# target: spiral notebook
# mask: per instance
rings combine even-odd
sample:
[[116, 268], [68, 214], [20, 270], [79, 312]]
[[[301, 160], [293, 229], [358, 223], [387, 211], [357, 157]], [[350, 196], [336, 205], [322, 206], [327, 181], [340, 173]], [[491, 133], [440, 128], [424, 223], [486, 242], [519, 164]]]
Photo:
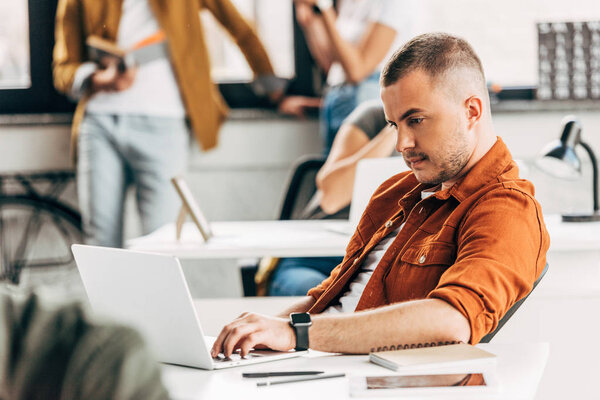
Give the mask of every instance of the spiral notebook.
[[446, 345], [442, 342], [440, 346], [436, 345], [428, 347], [414, 348], [388, 351], [374, 352], [370, 353], [369, 360], [373, 363], [395, 371], [430, 369], [434, 369], [440, 367], [444, 367], [464, 365], [472, 366], [476, 365], [479, 366], [496, 363], [496, 355], [475, 346], [463, 343]]

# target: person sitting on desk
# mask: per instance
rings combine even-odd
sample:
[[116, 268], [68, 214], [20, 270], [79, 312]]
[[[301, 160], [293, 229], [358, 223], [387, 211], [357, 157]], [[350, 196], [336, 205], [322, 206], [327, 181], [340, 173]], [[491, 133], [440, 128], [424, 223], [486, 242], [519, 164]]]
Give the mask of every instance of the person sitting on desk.
[[382, 184], [373, 195], [348, 245], [344, 259], [321, 284], [310, 290], [307, 297], [276, 317], [246, 313], [224, 327], [212, 348], [212, 355], [229, 355], [238, 348], [244, 356], [252, 347], [282, 350], [310, 348], [326, 352], [359, 353], [414, 345], [456, 341], [477, 343], [497, 326], [499, 321], [511, 306], [530, 292], [536, 279], [544, 269], [549, 242], [539, 203], [535, 200], [533, 184], [519, 178], [518, 169], [507, 147], [494, 131], [486, 82], [480, 60], [470, 45], [462, 39], [444, 33], [431, 33], [414, 38], [392, 56], [383, 70], [380, 85], [386, 120], [396, 129], [398, 150], [411, 170], [395, 175]]
[[[326, 161], [317, 174], [316, 181], [317, 191], [302, 212], [301, 219], [348, 219], [357, 164], [361, 159], [387, 157], [394, 154], [395, 140], [394, 130], [387, 123], [381, 102], [377, 100], [369, 100], [362, 103], [346, 118], [334, 140], [333, 145]], [[334, 267], [342, 261], [344, 257], [334, 256], [332, 257], [291, 257], [278, 260], [269, 258], [269, 262], [261, 262], [259, 269], [258, 287], [272, 296], [297, 296], [305, 294], [329, 275]]]

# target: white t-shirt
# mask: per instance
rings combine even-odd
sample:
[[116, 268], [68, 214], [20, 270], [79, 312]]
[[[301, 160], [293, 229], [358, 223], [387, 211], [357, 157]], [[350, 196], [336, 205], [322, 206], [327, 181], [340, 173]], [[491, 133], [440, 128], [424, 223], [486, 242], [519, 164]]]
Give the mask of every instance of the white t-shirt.
[[[360, 272], [356, 276], [354, 280], [350, 283], [349, 288], [339, 299], [339, 303], [330, 305], [323, 313], [349, 313], [354, 312], [359, 302], [363, 292], [375, 269], [383, 257], [390, 246], [394, 241], [404, 225], [403, 223], [399, 228], [391, 232], [376, 245], [366, 256], [360, 268]], [[438, 186], [425, 190], [421, 192], [421, 198], [424, 199], [434, 194], [442, 187], [439, 184]]]
[[[139, 67], [134, 83], [129, 89], [119, 92], [99, 92], [91, 98], [86, 109], [91, 112], [117, 114], [128, 114], [149, 115], [163, 117], [185, 117], [185, 110], [172, 67], [169, 60], [165, 58], [150, 62]], [[117, 39], [117, 43], [121, 48], [128, 49], [140, 41], [152, 35], [160, 28], [147, 0], [124, 0]]]
[[[368, 27], [371, 23], [379, 23], [395, 29], [397, 33], [393, 43], [385, 57], [376, 68], [377, 71], [382, 69], [388, 59], [403, 43], [412, 38], [414, 12], [416, 8], [413, 2], [416, 0], [340, 0], [339, 12], [336, 22], [336, 28], [343, 39], [353, 44], [358, 44], [365, 34]], [[336, 61], [330, 68], [326, 82], [331, 86], [341, 84], [346, 81], [345, 74], [340, 63]]]

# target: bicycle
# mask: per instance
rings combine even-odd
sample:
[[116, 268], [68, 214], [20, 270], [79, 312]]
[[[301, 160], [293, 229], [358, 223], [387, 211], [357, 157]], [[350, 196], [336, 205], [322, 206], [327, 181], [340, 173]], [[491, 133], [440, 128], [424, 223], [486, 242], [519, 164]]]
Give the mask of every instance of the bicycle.
[[60, 199], [68, 185], [74, 181], [74, 173], [67, 171], [57, 171], [30, 174], [20, 173], [0, 175], [0, 280], [20, 285], [22, 272], [26, 270], [44, 270], [42, 281], [35, 284], [51, 283], [62, 278], [60, 272], [73, 272], [75, 268], [70, 244], [82, 242], [83, 238], [81, 215], [76, 209]]

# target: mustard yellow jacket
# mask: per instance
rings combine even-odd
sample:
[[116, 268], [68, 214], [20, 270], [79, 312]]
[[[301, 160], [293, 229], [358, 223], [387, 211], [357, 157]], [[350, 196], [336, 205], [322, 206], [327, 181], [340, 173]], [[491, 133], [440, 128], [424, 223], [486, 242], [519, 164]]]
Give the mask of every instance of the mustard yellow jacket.
[[[243, 52], [253, 71], [258, 75], [270, 75], [274, 72], [266, 52], [255, 31], [239, 13], [229, 0], [148, 0], [159, 24], [167, 36], [171, 63], [174, 70], [180, 91], [195, 137], [204, 150], [216, 147], [218, 130], [228, 111], [227, 107], [218, 90], [210, 78], [210, 63], [199, 13], [204, 9], [208, 9], [228, 32]], [[53, 73], [55, 88], [64, 93], [68, 93], [72, 87], [76, 71], [81, 64], [88, 60], [85, 44], [86, 38], [91, 35], [100, 36], [116, 42], [123, 0], [59, 0], [57, 11], [55, 34], [56, 38], [53, 56]], [[87, 99], [85, 95], [79, 102], [74, 116], [72, 145], [76, 144], [78, 126], [83, 116]]]

